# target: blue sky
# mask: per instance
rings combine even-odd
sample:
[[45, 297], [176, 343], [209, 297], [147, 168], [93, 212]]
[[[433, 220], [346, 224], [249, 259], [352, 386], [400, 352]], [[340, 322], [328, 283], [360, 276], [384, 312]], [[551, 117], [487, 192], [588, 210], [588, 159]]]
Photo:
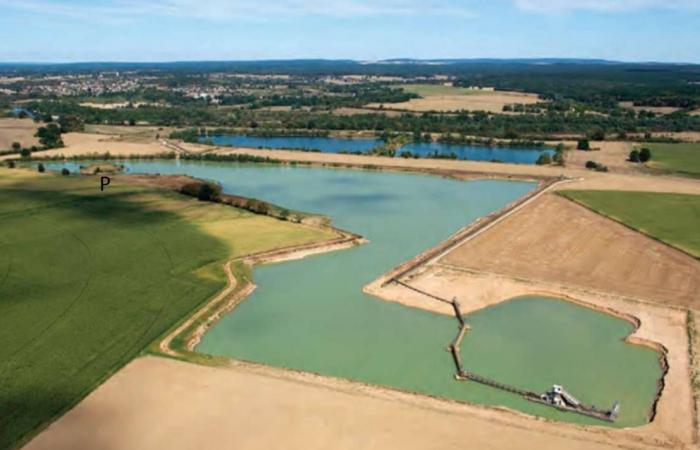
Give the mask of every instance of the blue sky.
[[700, 62], [700, 0], [267, 0], [0, 0], [0, 62], [96, 61], [154, 61], [316, 58], [373, 60], [397, 57], [426, 58], [508, 58], [555, 57], [600, 58], [628, 61]]

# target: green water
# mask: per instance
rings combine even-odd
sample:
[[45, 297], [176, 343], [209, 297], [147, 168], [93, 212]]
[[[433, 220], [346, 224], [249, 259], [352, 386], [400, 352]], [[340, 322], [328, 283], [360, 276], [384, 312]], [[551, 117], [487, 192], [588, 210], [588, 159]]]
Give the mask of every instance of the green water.
[[[463, 182], [422, 175], [344, 170], [165, 161], [126, 163], [130, 171], [154, 173], [184, 173], [221, 182], [226, 191], [267, 200], [293, 209], [328, 214], [337, 226], [360, 234], [371, 240], [368, 245], [291, 262], [260, 267], [253, 271], [258, 290], [206, 333], [197, 351], [368, 382], [432, 395], [485, 404], [500, 405], [563, 421], [599, 424], [605, 423], [529, 402], [513, 395], [473, 383], [454, 381], [454, 364], [445, 348], [457, 332], [456, 319], [376, 299], [361, 292], [362, 286], [396, 265], [446, 238], [460, 227], [522, 196], [535, 186], [530, 183], [488, 180]], [[645, 424], [656, 390], [656, 381], [661, 375], [657, 352], [621, 341], [632, 329], [631, 323], [560, 300], [525, 296], [466, 316], [471, 328], [461, 345], [465, 369], [540, 393], [555, 383], [562, 384], [584, 402], [607, 408], [616, 400], [621, 401], [621, 413], [616, 426], [629, 426]]]

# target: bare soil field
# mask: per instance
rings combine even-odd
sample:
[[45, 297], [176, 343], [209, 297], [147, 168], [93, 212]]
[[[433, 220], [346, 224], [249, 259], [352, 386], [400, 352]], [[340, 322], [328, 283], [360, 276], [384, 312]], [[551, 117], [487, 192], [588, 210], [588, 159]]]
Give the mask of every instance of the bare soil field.
[[524, 209], [517, 212], [488, 232], [472, 239], [445, 256], [440, 262], [464, 268], [499, 273], [514, 277], [564, 283], [675, 306], [700, 308], [700, 262], [693, 258], [664, 244], [657, 242], [557, 195], [546, 194]]
[[681, 109], [677, 107], [665, 107], [643, 106], [635, 106], [633, 102], [619, 102], [619, 106], [622, 108], [631, 109], [635, 111], [647, 111], [662, 115], [669, 114], [677, 111]]
[[[110, 135], [90, 133], [67, 133], [62, 136], [66, 147], [41, 152], [40, 156], [45, 156], [49, 157], [61, 155], [68, 157], [75, 156], [95, 154], [103, 154], [108, 152], [113, 156], [146, 155], [156, 155], [173, 151], [171, 147], [163, 144], [163, 141], [152, 139], [139, 135], [127, 135], [125, 138], [120, 135]], [[193, 151], [204, 150], [203, 146], [192, 145], [188, 150]], [[151, 131], [144, 131], [145, 134]]]
[[85, 125], [85, 134], [100, 134], [109, 136], [116, 140], [139, 142], [155, 141], [160, 137], [167, 137], [174, 129], [170, 127], [142, 126], [110, 125]]
[[362, 114], [383, 114], [389, 117], [397, 117], [405, 113], [404, 112], [393, 110], [382, 109], [376, 108], [363, 108], [343, 107], [332, 110], [332, 114], [342, 116], [348, 116]]
[[[694, 131], [686, 131], [684, 132], [655, 132], [651, 133], [652, 137], [657, 138], [671, 139], [678, 140], [684, 142], [700, 142], [700, 132]], [[631, 134], [630, 137], [637, 138], [641, 138], [644, 136], [641, 134], [637, 135], [635, 134]]]
[[585, 163], [590, 160], [604, 164], [609, 170], [622, 173], [632, 173], [640, 171], [640, 164], [634, 163], [627, 161], [629, 154], [633, 147], [633, 143], [620, 141], [594, 141], [589, 143], [594, 150], [588, 151], [575, 150], [576, 142], [566, 142], [573, 150], [566, 153], [566, 163], [570, 166], [576, 168], [581, 168], [585, 167]]
[[13, 142], [18, 142], [24, 147], [28, 147], [39, 144], [38, 139], [34, 136], [37, 130], [42, 125], [36, 123], [30, 119], [24, 119], [2, 118], [0, 121], [0, 151], [10, 149]]
[[[453, 95], [449, 94], [445, 95], [441, 94], [412, 99], [404, 102], [383, 104], [385, 109], [389, 109], [422, 112], [435, 111], [439, 112], [472, 111], [484, 111], [496, 113], [503, 113], [503, 106], [510, 104], [533, 104], [540, 101], [536, 94], [504, 91], [476, 91], [471, 93]], [[380, 108], [381, 104], [374, 103], [366, 105], [367, 108]]]
[[581, 449], [654, 448], [644, 443], [627, 440], [626, 445], [612, 442], [615, 431], [602, 428], [591, 433], [579, 427], [556, 424], [490, 409], [421, 397], [308, 374], [298, 374], [280, 369], [232, 363], [230, 367], [207, 367], [157, 357], [143, 357], [132, 362], [27, 445], [26, 450], [126, 449], [131, 450], [162, 448], [184, 450], [204, 448], [271, 449], [303, 448], [312, 449], [400, 448], [405, 449], [455, 449], [469, 447], [483, 449]]

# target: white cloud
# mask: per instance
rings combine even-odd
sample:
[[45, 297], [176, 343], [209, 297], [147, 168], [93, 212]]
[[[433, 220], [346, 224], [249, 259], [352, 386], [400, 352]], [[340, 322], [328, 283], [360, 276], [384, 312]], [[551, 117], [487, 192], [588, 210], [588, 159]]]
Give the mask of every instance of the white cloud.
[[691, 9], [700, 10], [700, 0], [513, 0], [516, 6], [524, 10], [548, 13], [559, 13], [573, 11], [623, 12], [650, 9], [674, 9], [678, 10]]

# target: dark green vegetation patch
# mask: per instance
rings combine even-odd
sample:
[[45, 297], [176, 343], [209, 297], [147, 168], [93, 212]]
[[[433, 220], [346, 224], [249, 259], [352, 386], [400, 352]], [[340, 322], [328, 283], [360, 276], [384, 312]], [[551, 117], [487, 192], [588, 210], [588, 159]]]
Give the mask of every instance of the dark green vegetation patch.
[[692, 254], [696, 257], [700, 256], [700, 196], [694, 195], [641, 192], [566, 190], [559, 193], [590, 208], [599, 213], [614, 219], [642, 232]]

